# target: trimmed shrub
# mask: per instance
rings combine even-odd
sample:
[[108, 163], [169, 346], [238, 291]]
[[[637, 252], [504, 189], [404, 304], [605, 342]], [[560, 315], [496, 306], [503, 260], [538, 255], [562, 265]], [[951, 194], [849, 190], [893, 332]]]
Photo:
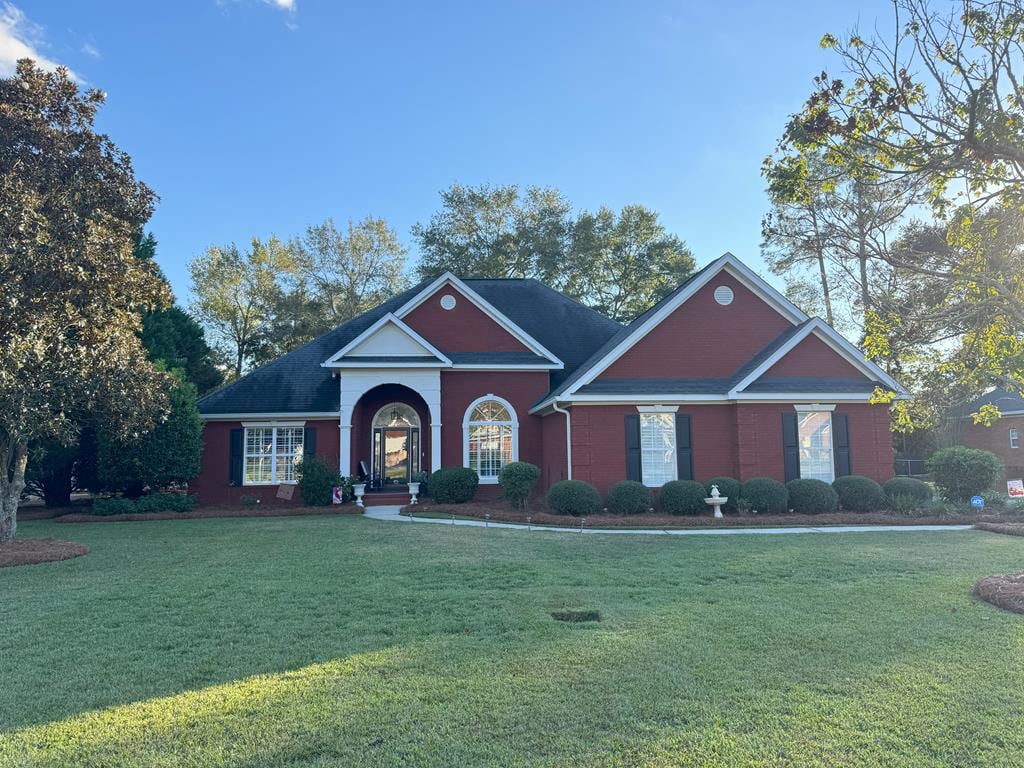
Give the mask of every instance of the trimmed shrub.
[[107, 516], [125, 514], [141, 514], [167, 512], [174, 512], [181, 513], [190, 511], [195, 508], [197, 501], [196, 497], [183, 494], [165, 493], [155, 493], [135, 499], [121, 498], [99, 498], [94, 500], [92, 506], [92, 514], [100, 516]]
[[635, 481], [622, 481], [613, 485], [609, 492], [606, 503], [609, 513], [622, 515], [639, 514], [647, 512], [651, 507], [651, 492], [643, 483]]
[[749, 504], [752, 512], [760, 514], [783, 514], [787, 512], [789, 507], [789, 499], [788, 492], [784, 484], [771, 478], [759, 477], [748, 480], [741, 485], [741, 498]]
[[899, 494], [888, 496], [889, 508], [896, 515], [911, 517], [920, 515], [922, 512], [922, 506], [931, 502], [922, 502], [919, 498], [905, 494]]
[[903, 477], [894, 477], [886, 482], [883, 486], [883, 491], [889, 499], [891, 504], [897, 496], [908, 497], [915, 500], [920, 505], [931, 501], [934, 495], [932, 489], [927, 483], [915, 478]]
[[540, 474], [540, 469], [535, 465], [525, 462], [512, 462], [503, 466], [499, 472], [498, 481], [504, 495], [516, 509], [524, 509]]
[[796, 514], [819, 514], [836, 512], [839, 504], [839, 498], [837, 492], [826, 482], [815, 479], [795, 479], [786, 484], [789, 500], [789, 506]]
[[995, 454], [984, 450], [956, 446], [937, 451], [927, 460], [927, 468], [944, 497], [952, 501], [964, 501], [991, 489], [1003, 470], [1002, 463]]
[[462, 467], [451, 467], [438, 469], [430, 476], [429, 485], [431, 497], [434, 501], [440, 504], [457, 504], [469, 502], [473, 499], [479, 483], [479, 478], [475, 470]]
[[705, 488], [706, 496], [710, 497], [712, 485], [717, 485], [721, 496], [729, 498], [727, 503], [723, 504], [721, 508], [724, 513], [733, 513], [738, 512], [738, 507], [741, 496], [741, 485], [739, 481], [733, 478], [725, 476], [713, 478], [705, 483]]
[[887, 498], [881, 486], [875, 481], [866, 477], [855, 475], [850, 475], [837, 478], [832, 485], [839, 497], [840, 507], [844, 510], [852, 512], [872, 512], [884, 509], [887, 503]]
[[664, 513], [675, 515], [700, 515], [713, 509], [703, 501], [707, 494], [703, 485], [696, 481], [684, 480], [674, 480], [663, 485], [659, 494], [659, 506]]
[[550, 489], [547, 496], [547, 503], [550, 509], [557, 514], [577, 516], [594, 515], [602, 509], [602, 502], [600, 494], [594, 486], [586, 482], [577, 480], [564, 480], [553, 485]]
[[298, 488], [302, 496], [303, 503], [308, 506], [327, 506], [332, 503], [333, 487], [343, 485], [343, 479], [335, 468], [330, 467], [316, 456], [304, 458], [297, 466]]

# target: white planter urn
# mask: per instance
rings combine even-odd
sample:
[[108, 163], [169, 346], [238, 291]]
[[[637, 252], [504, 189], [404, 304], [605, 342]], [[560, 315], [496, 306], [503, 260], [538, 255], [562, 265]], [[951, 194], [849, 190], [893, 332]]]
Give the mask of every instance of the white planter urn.
[[411, 496], [410, 505], [414, 505], [418, 503], [417, 497], [420, 491], [420, 482], [409, 482], [408, 485], [410, 496]]
[[366, 485], [365, 483], [355, 483], [353, 486], [353, 492], [355, 496], [357, 506], [361, 507], [361, 508], [365, 506], [363, 502], [363, 497], [365, 493]]

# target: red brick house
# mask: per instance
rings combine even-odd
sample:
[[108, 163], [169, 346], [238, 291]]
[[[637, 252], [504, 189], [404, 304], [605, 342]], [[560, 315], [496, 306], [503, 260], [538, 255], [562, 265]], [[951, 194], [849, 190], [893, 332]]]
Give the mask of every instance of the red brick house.
[[997, 388], [983, 395], [967, 406], [965, 410], [968, 414], [975, 413], [984, 405], [994, 405], [1000, 410], [1001, 416], [992, 426], [977, 425], [969, 415], [963, 417], [960, 434], [960, 442], [967, 447], [985, 449], [997, 455], [1004, 465], [1004, 480], [1017, 479], [1024, 479], [1024, 414], [1024, 398], [1008, 390]]
[[193, 487], [203, 503], [236, 502], [243, 493], [273, 498], [280, 484], [294, 482], [295, 463], [311, 453], [339, 467], [342, 474], [364, 475], [372, 488], [402, 488], [413, 474], [446, 466], [471, 466], [481, 475], [481, 495], [497, 495], [497, 472], [505, 462], [524, 459], [541, 467], [541, 490], [566, 477], [587, 480], [604, 492], [618, 480], [635, 479], [655, 488], [674, 478], [704, 481], [714, 476], [834, 479], [838, 475], [861, 474], [883, 481], [891, 477], [893, 457], [888, 407], [869, 403], [874, 388], [905, 391], [822, 320], [810, 318], [729, 253], [704, 268], [628, 326], [619, 325], [535, 280], [460, 279], [451, 274], [423, 283], [201, 400], [205, 446], [201, 472]]

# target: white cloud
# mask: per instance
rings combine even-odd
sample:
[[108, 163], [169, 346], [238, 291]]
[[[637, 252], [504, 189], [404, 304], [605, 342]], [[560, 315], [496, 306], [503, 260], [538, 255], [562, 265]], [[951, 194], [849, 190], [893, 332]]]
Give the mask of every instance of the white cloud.
[[296, 0], [263, 0], [267, 3], [273, 5], [279, 9], [286, 10], [290, 12], [294, 12], [296, 8]]
[[100, 52], [95, 46], [88, 42], [84, 42], [80, 50], [85, 54], [91, 57], [99, 59], [101, 56]]
[[14, 74], [17, 60], [23, 58], [33, 58], [42, 69], [53, 70], [59, 65], [41, 53], [39, 49], [45, 45], [43, 28], [27, 18], [21, 10], [10, 2], [4, 2], [0, 9], [0, 77], [6, 77]]

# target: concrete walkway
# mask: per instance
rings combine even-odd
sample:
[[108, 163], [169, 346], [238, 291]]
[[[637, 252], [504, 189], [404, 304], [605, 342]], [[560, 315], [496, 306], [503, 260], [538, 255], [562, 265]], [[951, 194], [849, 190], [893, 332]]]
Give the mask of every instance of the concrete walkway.
[[[600, 529], [584, 528], [581, 533], [592, 534], [720, 535], [834, 533], [910, 532], [933, 531], [958, 531], [970, 529], [971, 525], [866, 525], [862, 526], [838, 526], [818, 527], [691, 529]], [[367, 507], [363, 516], [377, 520], [408, 524], [430, 523], [448, 525], [485, 527], [580, 534], [580, 529], [534, 525], [530, 526], [513, 523], [464, 519], [416, 518], [400, 515], [400, 506]]]

